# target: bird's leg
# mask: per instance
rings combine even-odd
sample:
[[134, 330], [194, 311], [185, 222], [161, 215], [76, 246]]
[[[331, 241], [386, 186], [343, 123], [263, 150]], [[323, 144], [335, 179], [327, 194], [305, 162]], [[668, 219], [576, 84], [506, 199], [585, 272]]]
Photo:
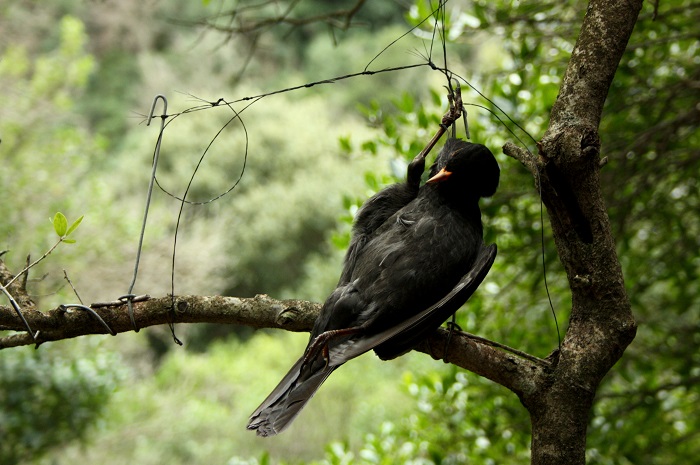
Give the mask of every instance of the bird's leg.
[[[455, 121], [459, 119], [462, 113], [464, 107], [462, 102], [461, 93], [461, 88], [458, 81], [456, 81], [455, 91], [448, 94], [450, 106], [447, 112], [443, 115], [439, 129], [423, 150], [415, 157], [411, 164], [417, 163], [422, 160], [424, 164], [425, 158], [449, 127], [454, 125]], [[466, 127], [466, 119], [465, 121], [465, 129]]]
[[[454, 110], [458, 117], [455, 120], [459, 118], [460, 113], [463, 120], [465, 131], [466, 138], [470, 140], [470, 134], [468, 126], [467, 113], [462, 100], [461, 95], [461, 88], [459, 84], [459, 81], [455, 80], [456, 87], [455, 94], [455, 105], [458, 106], [458, 110]], [[453, 137], [455, 137], [455, 126], [453, 121], [453, 127], [452, 125], [453, 133]]]
[[421, 178], [424, 170], [425, 170], [425, 156], [420, 154], [409, 163], [407, 170], [407, 184], [412, 187], [417, 191], [420, 185]]
[[441, 125], [445, 130], [456, 122], [460, 117], [464, 108], [461, 93], [461, 87], [456, 79], [455, 82], [455, 88], [453, 92], [451, 89], [448, 95], [448, 100], [450, 104], [450, 107], [447, 113], [443, 117], [441, 121]]
[[[447, 98], [448, 98], [449, 108], [449, 113], [452, 114], [454, 113], [455, 105], [455, 100], [453, 92], [449, 92]], [[456, 137], [456, 128], [454, 122], [449, 126], [451, 129], [451, 137], [454, 138]], [[457, 89], [460, 89], [459, 85], [457, 81]]]
[[333, 339], [345, 336], [356, 334], [361, 332], [365, 329], [363, 325], [357, 326], [348, 328], [326, 331], [318, 335], [310, 345], [304, 356], [302, 367], [304, 365], [318, 356], [321, 351], [327, 364], [329, 361], [328, 343]]
[[456, 120], [462, 117], [465, 129], [466, 139], [470, 139], [470, 135], [468, 127], [467, 114], [461, 96], [461, 87], [458, 80], [454, 79], [455, 89], [453, 93], [451, 91], [448, 95], [448, 99], [450, 104], [450, 110], [443, 118], [442, 124], [451, 126], [452, 132], [452, 137], [456, 138], [456, 126], [455, 124]]
[[471, 138], [468, 126], [467, 113], [465, 108], [463, 106], [462, 111], [462, 115], [465, 131], [466, 138], [469, 139]]

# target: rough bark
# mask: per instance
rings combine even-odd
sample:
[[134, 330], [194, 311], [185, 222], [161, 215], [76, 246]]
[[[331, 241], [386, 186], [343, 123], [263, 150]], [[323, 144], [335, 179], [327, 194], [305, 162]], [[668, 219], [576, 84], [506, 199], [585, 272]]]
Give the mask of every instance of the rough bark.
[[[297, 300], [275, 300], [266, 295], [259, 295], [252, 298], [241, 298], [217, 296], [176, 296], [174, 313], [172, 297], [149, 299], [133, 304], [135, 320], [139, 328], [170, 323], [211, 323], [243, 325], [259, 328], [275, 328], [299, 332], [310, 332], [320, 309], [320, 304]], [[439, 330], [422, 344], [417, 350], [467, 369], [493, 380], [509, 388], [521, 396], [534, 392], [538, 379], [543, 378], [550, 369], [549, 362], [470, 334], [457, 332], [452, 335], [448, 353], [445, 353], [447, 331]], [[31, 308], [23, 308], [25, 318], [34, 332], [38, 331], [37, 344], [93, 334], [107, 334], [106, 329], [94, 316], [83, 310], [74, 308], [66, 309], [60, 307], [43, 313]], [[115, 334], [134, 330], [125, 303], [93, 304], [92, 308]], [[24, 330], [23, 323], [10, 306], [0, 306], [0, 329]], [[0, 349], [34, 344], [33, 338], [25, 332], [0, 338]], [[0, 260], [0, 275], [11, 276]], [[23, 291], [15, 290], [21, 295]]]
[[530, 412], [533, 430], [532, 443], [532, 463], [537, 465], [554, 464], [585, 464], [586, 429], [594, 396], [600, 381], [620, 357], [635, 335], [636, 329], [600, 188], [600, 163], [598, 127], [608, 91], [641, 9], [641, 1], [593, 0], [590, 4], [564, 77], [558, 98], [552, 110], [549, 128], [539, 144], [539, 158], [508, 145], [504, 149], [508, 154], [522, 161], [540, 183], [542, 198], [548, 211], [559, 256], [566, 271], [572, 295], [572, 306], [569, 327], [549, 381], [534, 393], [523, 398], [523, 403]]

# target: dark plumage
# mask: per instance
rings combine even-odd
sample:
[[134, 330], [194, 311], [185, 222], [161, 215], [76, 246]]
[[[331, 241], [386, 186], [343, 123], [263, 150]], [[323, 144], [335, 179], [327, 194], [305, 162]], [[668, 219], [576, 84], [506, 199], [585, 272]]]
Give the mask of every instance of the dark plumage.
[[[344, 264], [339, 281], [338, 286], [348, 282], [360, 252], [382, 224], [400, 209], [416, 198], [419, 190], [421, 178], [425, 167], [425, 157], [420, 155], [409, 163], [405, 182], [393, 184], [383, 189], [365, 201], [355, 216], [355, 220], [352, 230], [352, 237], [344, 260]], [[449, 139], [431, 167], [429, 177], [436, 175], [445, 165], [454, 148], [452, 143], [457, 139]]]
[[407, 351], [438, 326], [468, 298], [484, 277], [495, 256], [495, 246], [484, 247], [478, 199], [493, 194], [498, 186], [499, 169], [494, 157], [485, 146], [449, 138], [432, 170], [437, 172], [421, 189], [416, 189], [418, 167], [409, 168], [407, 184], [391, 186], [389, 192], [374, 197], [360, 212], [339, 284], [326, 301], [316, 322], [305, 353], [251, 417], [248, 426], [262, 436], [274, 435], [285, 429], [327, 377], [346, 361], [372, 349], [383, 359], [393, 358]]

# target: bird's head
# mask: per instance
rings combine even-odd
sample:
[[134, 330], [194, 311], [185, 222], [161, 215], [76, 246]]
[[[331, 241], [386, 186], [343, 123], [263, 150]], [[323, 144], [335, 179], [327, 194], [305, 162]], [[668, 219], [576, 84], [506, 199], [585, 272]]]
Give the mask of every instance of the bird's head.
[[452, 185], [459, 185], [461, 189], [465, 189], [470, 193], [475, 194], [479, 197], [490, 197], [495, 193], [499, 183], [500, 169], [492, 152], [484, 145], [472, 143], [453, 138], [449, 138], [431, 168], [429, 183], [437, 183], [448, 182]]

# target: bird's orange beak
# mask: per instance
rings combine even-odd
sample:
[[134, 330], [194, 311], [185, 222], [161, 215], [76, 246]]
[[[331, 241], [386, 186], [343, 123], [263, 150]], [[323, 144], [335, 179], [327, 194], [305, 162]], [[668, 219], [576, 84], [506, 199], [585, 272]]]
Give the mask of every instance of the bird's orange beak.
[[444, 168], [434, 176], [427, 180], [427, 183], [436, 182], [441, 182], [449, 178], [452, 174], [452, 172], [448, 171]]

